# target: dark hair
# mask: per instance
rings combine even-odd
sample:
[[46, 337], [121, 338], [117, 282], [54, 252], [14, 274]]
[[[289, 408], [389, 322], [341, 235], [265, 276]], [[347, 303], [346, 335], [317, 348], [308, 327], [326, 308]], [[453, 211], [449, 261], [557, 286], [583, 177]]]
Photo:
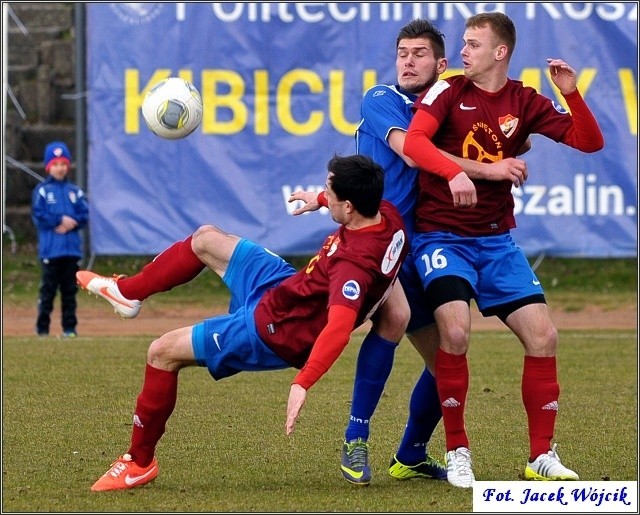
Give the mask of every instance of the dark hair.
[[436, 59], [445, 58], [445, 50], [444, 35], [433, 25], [428, 20], [422, 19], [415, 19], [400, 29], [396, 41], [396, 49], [398, 48], [399, 44], [402, 39], [410, 39], [425, 38], [431, 41]]
[[514, 23], [506, 14], [499, 12], [492, 12], [490, 13], [481, 13], [468, 18], [465, 24], [465, 28], [479, 28], [488, 25], [501, 42], [507, 46], [507, 52], [509, 57], [512, 55], [516, 44], [516, 29]]
[[339, 201], [349, 201], [362, 216], [369, 218], [374, 217], [378, 212], [384, 189], [384, 173], [382, 167], [366, 155], [354, 155], [343, 157], [335, 155], [327, 164], [327, 170], [333, 174], [329, 179], [331, 187]]

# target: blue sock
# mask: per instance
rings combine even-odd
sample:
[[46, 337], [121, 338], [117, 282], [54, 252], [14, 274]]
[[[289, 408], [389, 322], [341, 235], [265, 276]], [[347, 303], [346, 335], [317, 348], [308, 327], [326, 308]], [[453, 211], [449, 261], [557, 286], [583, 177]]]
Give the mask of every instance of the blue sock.
[[434, 376], [425, 368], [413, 390], [409, 405], [409, 415], [404, 434], [396, 455], [398, 461], [405, 465], [414, 465], [426, 460], [427, 445], [436, 427], [442, 416], [440, 403]]
[[348, 441], [359, 438], [367, 440], [369, 436], [369, 423], [383, 392], [385, 384], [391, 372], [395, 353], [398, 343], [391, 342], [370, 331], [365, 338], [361, 346], [358, 356], [355, 375], [350, 420], [345, 432], [345, 440]]

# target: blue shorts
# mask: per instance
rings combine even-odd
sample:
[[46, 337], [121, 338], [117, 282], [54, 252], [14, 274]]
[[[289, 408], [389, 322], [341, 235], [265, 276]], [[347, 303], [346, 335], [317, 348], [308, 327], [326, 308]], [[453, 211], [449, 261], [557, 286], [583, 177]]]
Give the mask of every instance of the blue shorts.
[[280, 257], [248, 240], [241, 239], [234, 251], [223, 279], [231, 293], [229, 314], [206, 319], [192, 328], [192, 344], [195, 358], [199, 366], [206, 366], [214, 379], [218, 380], [235, 374], [241, 371], [277, 370], [292, 367], [278, 356], [260, 339], [255, 326], [254, 313], [255, 308], [265, 291], [295, 273], [295, 269]]
[[432, 310], [426, 300], [425, 292], [419, 275], [417, 271], [411, 253], [406, 258], [400, 270], [398, 277], [407, 298], [411, 312], [410, 320], [406, 330], [408, 334], [420, 328], [436, 323]]
[[525, 255], [513, 240], [509, 232], [497, 235], [478, 237], [463, 237], [447, 232], [415, 233], [412, 242], [412, 252], [415, 264], [425, 290], [434, 279], [452, 275], [467, 280], [475, 292], [475, 300], [481, 312], [493, 307], [501, 305], [534, 295], [543, 294], [543, 290]]

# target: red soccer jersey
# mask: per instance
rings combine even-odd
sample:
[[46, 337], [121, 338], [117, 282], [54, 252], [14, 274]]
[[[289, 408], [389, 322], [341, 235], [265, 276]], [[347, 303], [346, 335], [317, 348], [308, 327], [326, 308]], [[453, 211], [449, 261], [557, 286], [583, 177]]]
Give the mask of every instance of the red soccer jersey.
[[[515, 156], [532, 132], [542, 134], [555, 141], [562, 141], [573, 124], [571, 115], [558, 104], [539, 94], [532, 87], [524, 87], [520, 81], [509, 80], [501, 90], [495, 93], [489, 93], [478, 88], [464, 76], [455, 76], [437, 82], [428, 92], [417, 99], [413, 110], [423, 110], [435, 118], [440, 125], [432, 140], [439, 149], [460, 157], [489, 163]], [[451, 194], [447, 180], [432, 173], [422, 172], [420, 176], [420, 192], [417, 210], [417, 230], [422, 232], [438, 230], [449, 231], [462, 236], [478, 236], [502, 233], [516, 226], [514, 215], [514, 202], [511, 190], [513, 184], [509, 181], [474, 180], [478, 198], [477, 206], [471, 210], [454, 207]]]
[[303, 367], [318, 336], [327, 323], [328, 308], [336, 304], [349, 307], [358, 313], [356, 327], [366, 321], [389, 293], [402, 262], [408, 251], [408, 244], [402, 219], [396, 208], [386, 200], [381, 203], [382, 223], [355, 231], [342, 226], [334, 233], [328, 237], [317, 255], [311, 259], [307, 266], [275, 287], [267, 291], [256, 307], [255, 320], [259, 336], [275, 353], [297, 368]]

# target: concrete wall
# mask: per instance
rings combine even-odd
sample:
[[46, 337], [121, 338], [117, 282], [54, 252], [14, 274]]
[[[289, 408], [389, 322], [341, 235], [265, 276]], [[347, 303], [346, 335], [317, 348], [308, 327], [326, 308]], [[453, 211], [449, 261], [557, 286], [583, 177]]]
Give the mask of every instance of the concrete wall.
[[[8, 16], [8, 83], [24, 114], [24, 119], [11, 99], [7, 97], [7, 118], [5, 136], [5, 153], [40, 175], [45, 176], [42, 160], [44, 148], [51, 140], [62, 140], [67, 143], [75, 160], [76, 155], [75, 126], [75, 100], [64, 96], [75, 94], [75, 48], [74, 3], [69, 2], [43, 3], [21, 3], [9, 2], [9, 6], [14, 16]], [[6, 200], [5, 223], [13, 232], [18, 241], [35, 241], [35, 230], [30, 219], [30, 206], [31, 192], [38, 181], [25, 172], [6, 164]], [[70, 175], [71, 180], [76, 180], [74, 166]]]

